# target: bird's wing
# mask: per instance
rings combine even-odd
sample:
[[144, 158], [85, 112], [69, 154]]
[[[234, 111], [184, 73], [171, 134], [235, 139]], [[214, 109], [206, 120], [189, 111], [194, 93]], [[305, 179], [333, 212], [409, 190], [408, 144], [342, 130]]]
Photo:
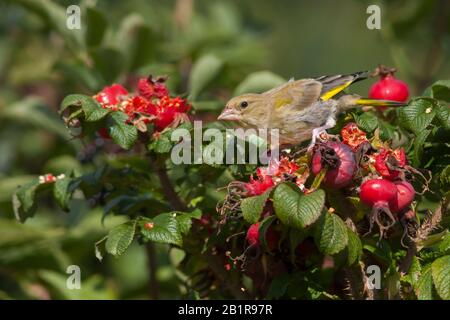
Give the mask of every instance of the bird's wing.
[[320, 94], [321, 100], [325, 101], [333, 97], [346, 88], [352, 84], [356, 82], [367, 78], [368, 74], [365, 70], [364, 72], [358, 72], [353, 74], [345, 75], [322, 76], [314, 80], [321, 82], [322, 86], [322, 90]]
[[270, 103], [269, 113], [267, 118], [268, 122], [267, 126], [275, 128], [283, 128], [286, 121], [293, 118], [301, 113], [301, 111], [309, 107], [314, 103], [318, 101], [322, 87], [321, 83], [313, 79], [304, 79], [302, 80], [292, 81], [271, 90], [265, 93]]
[[302, 80], [292, 81], [273, 89], [266, 93], [270, 97], [273, 107], [274, 111], [288, 108], [298, 111], [304, 109], [319, 99], [322, 87], [321, 83], [313, 79], [304, 79]]

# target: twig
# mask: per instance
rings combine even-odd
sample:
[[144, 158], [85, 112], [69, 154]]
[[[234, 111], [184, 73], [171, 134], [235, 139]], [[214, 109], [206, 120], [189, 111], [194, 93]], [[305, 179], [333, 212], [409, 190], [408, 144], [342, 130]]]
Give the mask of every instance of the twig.
[[151, 298], [152, 299], [157, 300], [159, 297], [159, 286], [158, 281], [156, 275], [157, 266], [156, 259], [156, 252], [155, 247], [153, 242], [148, 242], [146, 245], [146, 252], [148, 260], [149, 278], [149, 294]]

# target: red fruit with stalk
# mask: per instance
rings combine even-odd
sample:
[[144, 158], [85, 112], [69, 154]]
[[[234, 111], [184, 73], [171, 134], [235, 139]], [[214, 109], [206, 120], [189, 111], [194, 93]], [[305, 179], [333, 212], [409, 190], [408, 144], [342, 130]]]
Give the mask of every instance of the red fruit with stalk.
[[[360, 200], [365, 204], [371, 207], [372, 211], [369, 218], [370, 229], [371, 231], [374, 221], [379, 226], [381, 235], [382, 236], [384, 231], [390, 228], [396, 221], [390, 209], [390, 204], [396, 200], [397, 194], [397, 186], [392, 182], [386, 179], [372, 179], [364, 182], [360, 188]], [[388, 225], [384, 225], [381, 220], [383, 213], [387, 215], [391, 221]]]
[[[404, 82], [400, 80], [395, 78], [394, 74], [397, 70], [394, 68], [389, 68], [385, 66], [378, 66], [373, 75], [380, 75], [380, 80], [373, 84], [369, 90], [369, 97], [375, 99], [389, 100], [401, 102], [407, 102], [409, 95], [409, 90], [408, 85]], [[387, 107], [379, 107], [383, 110]]]

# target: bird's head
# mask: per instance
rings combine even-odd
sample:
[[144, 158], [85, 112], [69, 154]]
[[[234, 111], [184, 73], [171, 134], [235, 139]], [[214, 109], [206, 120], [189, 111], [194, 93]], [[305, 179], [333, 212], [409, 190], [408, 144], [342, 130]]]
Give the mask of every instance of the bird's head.
[[263, 96], [260, 94], [245, 94], [235, 97], [228, 101], [224, 109], [220, 115], [219, 114], [218, 120], [222, 120], [244, 122], [248, 122], [249, 119], [252, 119], [254, 114], [259, 112], [256, 111], [262, 109], [261, 104], [263, 101]]

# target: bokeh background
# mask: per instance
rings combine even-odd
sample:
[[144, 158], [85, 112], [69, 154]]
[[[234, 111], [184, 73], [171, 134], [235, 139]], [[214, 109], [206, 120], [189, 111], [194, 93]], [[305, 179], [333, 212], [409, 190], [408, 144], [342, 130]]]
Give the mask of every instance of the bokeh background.
[[[72, 201], [70, 213], [62, 213], [46, 199], [41, 199], [37, 215], [23, 224], [16, 222], [12, 208], [11, 197], [16, 187], [33, 177], [49, 172], [57, 174], [73, 169], [80, 173], [92, 170], [102, 149], [101, 141], [87, 143], [71, 139], [57, 113], [60, 102], [65, 95], [72, 93], [94, 94], [106, 85], [116, 82], [131, 86], [138, 76], [167, 74], [172, 92], [188, 95], [193, 104], [196, 118], [214, 119], [226, 99], [236, 93], [251, 89], [255, 79], [268, 87], [291, 77], [300, 78], [373, 69], [380, 63], [399, 68], [397, 76], [408, 83], [413, 95], [418, 95], [435, 80], [450, 78], [450, 2], [445, 0], [340, 1], [238, 0], [233, 1], [195, 0], [168, 1], [164, 0], [96, 1], [0, 0], [0, 299], [111, 299], [182, 298], [184, 293], [181, 284], [184, 276], [175, 268], [183, 253], [158, 245], [155, 273], [159, 284], [158, 292], [149, 292], [149, 268], [145, 247], [136, 243], [119, 259], [107, 257], [101, 262], [95, 258], [94, 243], [102, 238], [111, 227], [123, 221], [123, 217], [108, 215], [102, 224], [103, 210], [92, 207], [80, 196]], [[80, 265], [82, 273], [82, 290], [66, 290], [66, 267], [72, 264]], [[69, 30], [66, 26], [66, 8], [73, 3], [81, 7], [81, 30]], [[366, 26], [367, 6], [375, 3], [381, 7], [381, 30], [369, 30]], [[355, 84], [351, 89], [365, 96], [371, 80]], [[207, 80], [197, 81], [196, 74], [208, 72]]]

